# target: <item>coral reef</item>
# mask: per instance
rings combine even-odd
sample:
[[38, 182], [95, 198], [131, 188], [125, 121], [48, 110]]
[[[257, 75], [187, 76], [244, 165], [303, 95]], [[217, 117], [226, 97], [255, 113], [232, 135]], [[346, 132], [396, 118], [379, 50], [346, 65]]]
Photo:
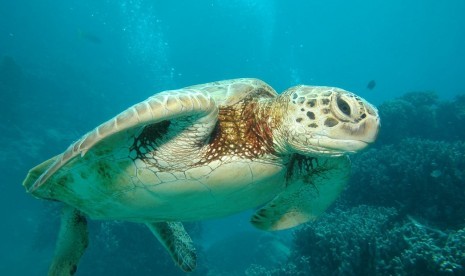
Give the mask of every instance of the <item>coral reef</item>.
[[385, 102], [379, 106], [379, 113], [382, 124], [377, 144], [393, 144], [407, 137], [428, 137], [437, 125], [435, 114], [438, 101], [436, 94], [432, 92], [412, 92], [394, 100]]
[[444, 227], [465, 227], [465, 200], [465, 142], [452, 142], [421, 140], [413, 138], [404, 140], [395, 145], [386, 145], [376, 149], [369, 150], [353, 158], [353, 176], [348, 189], [343, 195], [343, 200], [351, 205], [368, 204], [395, 207], [404, 212], [421, 217]]
[[441, 102], [438, 106], [436, 115], [438, 124], [441, 126], [433, 135], [440, 139], [447, 140], [465, 140], [465, 95], [457, 95], [453, 101]]
[[300, 261], [296, 265], [299, 271], [305, 271], [311, 275], [372, 275], [376, 270], [376, 254], [377, 246], [381, 237], [387, 230], [391, 228], [394, 221], [397, 216], [396, 210], [392, 208], [374, 208], [366, 206], [360, 206], [347, 211], [342, 211], [338, 210], [323, 216], [319, 219], [306, 225], [300, 229], [295, 231], [295, 237], [292, 258], [297, 259], [307, 256], [308, 265], [304, 262]]
[[463, 275], [465, 272], [464, 268], [465, 264], [465, 228], [458, 231], [443, 232], [439, 230], [422, 224], [411, 218], [410, 217], [408, 222], [399, 227], [394, 228], [388, 231], [386, 237], [377, 247], [378, 255], [382, 258], [379, 262], [377, 271], [385, 275]]
[[420, 223], [413, 218], [400, 215], [394, 208], [374, 207], [361, 205], [345, 211], [339, 210], [324, 215], [318, 220], [308, 224], [294, 232], [295, 237], [292, 254], [287, 264], [280, 268], [271, 269], [257, 265], [250, 266], [246, 271], [246, 275], [393, 275], [463, 275], [465, 271], [465, 229], [454, 231], [445, 232]]
[[419, 138], [435, 140], [445, 140], [449, 141], [465, 139], [465, 95], [458, 95], [453, 101], [440, 101], [434, 92], [413, 92], [408, 93], [397, 99], [385, 102], [379, 106], [379, 112], [382, 122], [382, 126], [377, 145], [396, 144], [407, 137], [414, 138]]

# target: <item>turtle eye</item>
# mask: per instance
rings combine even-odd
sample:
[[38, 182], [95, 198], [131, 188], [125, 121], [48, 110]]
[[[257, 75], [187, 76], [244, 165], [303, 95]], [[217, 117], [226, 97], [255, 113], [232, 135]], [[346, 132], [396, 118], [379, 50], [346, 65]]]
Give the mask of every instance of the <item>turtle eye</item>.
[[345, 115], [350, 116], [351, 112], [351, 109], [349, 105], [346, 101], [339, 97], [337, 99], [337, 105], [338, 107]]

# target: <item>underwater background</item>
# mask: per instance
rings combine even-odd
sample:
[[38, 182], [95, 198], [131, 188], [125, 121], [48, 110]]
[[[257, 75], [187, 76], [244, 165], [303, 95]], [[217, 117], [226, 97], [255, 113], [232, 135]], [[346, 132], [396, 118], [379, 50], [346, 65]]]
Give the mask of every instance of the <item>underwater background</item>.
[[[299, 0], [259, 0], [151, 1], [147, 0], [55, 1], [0, 0], [0, 163], [1, 171], [0, 194], [0, 275], [45, 275], [52, 257], [59, 226], [60, 204], [33, 199], [20, 184], [31, 167], [59, 153], [86, 132], [130, 106], [160, 91], [213, 81], [241, 77], [261, 78], [279, 91], [298, 84], [337, 86], [352, 91], [378, 106], [382, 122], [381, 132], [377, 143], [369, 149], [353, 156], [353, 175], [347, 189], [332, 207], [319, 219], [296, 229], [273, 233], [260, 232], [248, 224], [252, 211], [222, 219], [187, 224], [197, 249], [199, 262], [195, 275], [465, 275], [465, 0], [436, 1], [432, 0], [387, 1]], [[107, 221], [90, 221], [90, 244], [75, 275], [183, 275], [145, 225]]]

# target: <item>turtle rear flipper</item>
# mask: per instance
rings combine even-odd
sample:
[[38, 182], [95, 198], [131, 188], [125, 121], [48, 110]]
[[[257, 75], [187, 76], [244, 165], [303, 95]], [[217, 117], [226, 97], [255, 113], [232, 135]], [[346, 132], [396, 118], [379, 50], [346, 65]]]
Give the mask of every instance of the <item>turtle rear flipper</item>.
[[61, 224], [53, 260], [48, 272], [48, 276], [54, 276], [73, 275], [76, 271], [80, 259], [88, 245], [88, 240], [87, 221], [80, 211], [70, 206], [64, 206], [61, 220]]
[[193, 271], [196, 267], [196, 256], [195, 249], [192, 242], [191, 238], [185, 230], [181, 222], [158, 222], [156, 223], [147, 223], [147, 225], [152, 232], [157, 238], [169, 253], [173, 260], [183, 271], [188, 272]]
[[290, 162], [297, 162], [297, 166], [290, 167], [290, 178], [288, 181], [288, 185], [285, 190], [253, 215], [250, 222], [256, 227], [260, 229], [270, 231], [287, 229], [315, 219], [329, 207], [343, 190], [348, 180], [350, 173], [350, 161], [347, 156], [333, 157], [326, 158], [326, 157], [313, 158], [300, 156], [298, 159]]

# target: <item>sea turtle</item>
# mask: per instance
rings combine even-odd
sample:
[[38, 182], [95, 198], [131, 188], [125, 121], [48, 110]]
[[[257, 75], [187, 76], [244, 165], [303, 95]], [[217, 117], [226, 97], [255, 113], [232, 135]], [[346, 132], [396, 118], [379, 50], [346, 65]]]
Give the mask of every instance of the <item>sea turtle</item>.
[[277, 230], [290, 228], [315, 218], [329, 206], [343, 189], [349, 175], [350, 163], [347, 154], [359, 151], [375, 140], [379, 129], [379, 117], [376, 109], [360, 97], [339, 88], [303, 85], [292, 87], [280, 94], [260, 79], [235, 79], [204, 84], [158, 93], [126, 110], [88, 133], [70, 146], [67, 150], [30, 170], [23, 184], [29, 193], [39, 198], [60, 201], [65, 204], [55, 255], [49, 271], [51, 275], [73, 274], [88, 242], [85, 216], [95, 219], [111, 219], [145, 223], [170, 254], [176, 264], [186, 271], [193, 271], [196, 265], [196, 257], [193, 245], [181, 222], [226, 216], [249, 209], [258, 208], [250, 220], [253, 225], [262, 230]]

